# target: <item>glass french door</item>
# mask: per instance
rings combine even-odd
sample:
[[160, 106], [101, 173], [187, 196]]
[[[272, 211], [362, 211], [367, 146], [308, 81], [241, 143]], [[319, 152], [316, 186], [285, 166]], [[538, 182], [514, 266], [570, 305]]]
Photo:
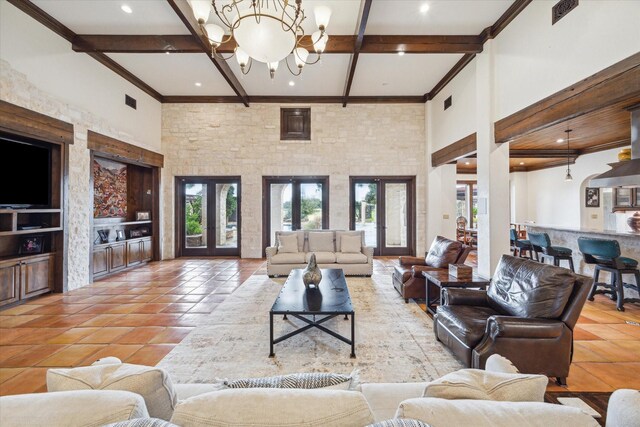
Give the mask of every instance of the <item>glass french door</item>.
[[265, 247], [275, 245], [275, 231], [310, 230], [324, 229], [328, 228], [328, 195], [329, 185], [327, 177], [263, 177], [263, 184], [263, 227]]
[[413, 254], [415, 250], [415, 216], [414, 193], [414, 177], [390, 177], [384, 178], [362, 177], [351, 177], [350, 194], [350, 228], [354, 230], [365, 230], [365, 245], [375, 247], [374, 255], [406, 255]]
[[240, 256], [240, 231], [241, 227], [240, 204], [240, 178], [178, 177], [177, 182], [177, 197], [178, 203], [177, 218], [179, 241], [177, 248], [177, 256]]

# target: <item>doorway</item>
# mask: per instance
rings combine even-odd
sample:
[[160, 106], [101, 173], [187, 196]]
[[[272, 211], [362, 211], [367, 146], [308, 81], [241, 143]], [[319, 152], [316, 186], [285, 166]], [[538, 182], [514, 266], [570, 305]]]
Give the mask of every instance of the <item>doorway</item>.
[[239, 177], [176, 177], [176, 256], [240, 256], [241, 230], [241, 183]]
[[275, 236], [275, 231], [314, 230], [325, 229], [329, 228], [329, 177], [301, 177], [263, 177], [263, 247], [276, 245]]
[[365, 230], [365, 245], [374, 247], [374, 255], [378, 256], [401, 255], [413, 255], [415, 251], [415, 177], [350, 177], [350, 230]]

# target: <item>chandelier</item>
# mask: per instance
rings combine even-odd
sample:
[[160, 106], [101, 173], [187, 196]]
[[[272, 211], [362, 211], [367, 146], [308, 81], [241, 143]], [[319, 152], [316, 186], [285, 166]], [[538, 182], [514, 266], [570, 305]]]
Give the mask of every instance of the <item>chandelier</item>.
[[[317, 63], [325, 49], [329, 37], [326, 31], [331, 15], [331, 10], [326, 6], [315, 6], [314, 13], [318, 30], [311, 35], [311, 42], [306, 45], [302, 43], [305, 33], [301, 23], [306, 19], [301, 0], [190, 0], [190, 5], [201, 30], [210, 43], [212, 56], [226, 61], [235, 56], [243, 74], [248, 74], [254, 61], [266, 63], [272, 80], [280, 63], [283, 59], [292, 75], [300, 75], [304, 66]], [[233, 53], [226, 58], [217, 51], [220, 46], [233, 40], [236, 45]], [[207, 22], [212, 11], [223, 26]], [[295, 62], [294, 70], [290, 65], [288, 58], [291, 54]], [[316, 53], [316, 60], [309, 60], [310, 50]]]
[[570, 138], [570, 134], [572, 131], [572, 129], [568, 129], [565, 131], [567, 135], [566, 137], [567, 145], [567, 173], [565, 177], [565, 181], [569, 182], [573, 180], [570, 169], [570, 141], [569, 143]]

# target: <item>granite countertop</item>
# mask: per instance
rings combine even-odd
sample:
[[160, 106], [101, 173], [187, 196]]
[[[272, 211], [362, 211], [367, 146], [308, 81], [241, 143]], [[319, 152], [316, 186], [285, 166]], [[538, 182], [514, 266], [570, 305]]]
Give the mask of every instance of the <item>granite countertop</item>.
[[594, 234], [609, 235], [627, 237], [635, 237], [640, 238], [640, 232], [626, 231], [622, 231], [602, 229], [597, 229], [577, 227], [564, 226], [554, 225], [550, 225], [531, 223], [518, 223], [517, 225], [542, 229], [547, 229], [570, 232], [590, 234]]

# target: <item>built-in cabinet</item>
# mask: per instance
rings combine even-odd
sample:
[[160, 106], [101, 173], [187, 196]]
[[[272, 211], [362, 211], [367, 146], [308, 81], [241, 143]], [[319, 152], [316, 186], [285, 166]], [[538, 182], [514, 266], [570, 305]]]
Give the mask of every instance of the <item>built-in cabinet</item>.
[[140, 238], [95, 245], [93, 251], [93, 277], [97, 278], [118, 272], [130, 267], [134, 267], [152, 260], [153, 258], [153, 245], [152, 236]]
[[640, 188], [614, 188], [613, 195], [613, 211], [636, 211], [640, 210]]
[[22, 300], [53, 291], [54, 287], [55, 259], [55, 254], [49, 253], [47, 254], [35, 255], [5, 259], [0, 261], [0, 280], [2, 284], [0, 288], [0, 306], [11, 304]]

